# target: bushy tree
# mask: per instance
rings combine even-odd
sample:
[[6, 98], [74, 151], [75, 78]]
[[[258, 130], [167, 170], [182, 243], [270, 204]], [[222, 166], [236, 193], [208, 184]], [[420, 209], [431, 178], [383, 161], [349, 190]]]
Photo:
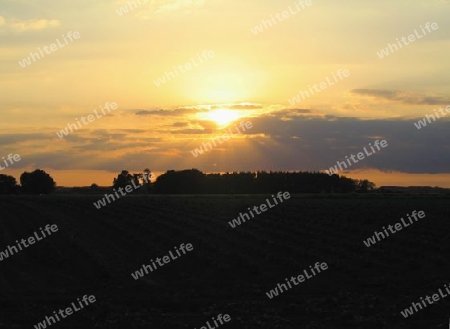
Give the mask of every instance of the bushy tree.
[[15, 178], [11, 176], [7, 175], [0, 174], [0, 194], [13, 194], [18, 193], [19, 189], [19, 186], [18, 186]]
[[49, 194], [55, 190], [56, 184], [51, 176], [44, 171], [39, 169], [38, 169], [30, 173], [28, 172], [23, 172], [20, 178], [21, 188], [22, 193], [29, 194]]
[[158, 177], [155, 183], [155, 189], [157, 193], [170, 194], [175, 194], [184, 193], [188, 194], [193, 193], [205, 193], [205, 186], [206, 178], [205, 174], [200, 171], [196, 169], [191, 169], [189, 170], [184, 170], [180, 171], [170, 170]]
[[366, 179], [362, 180], [356, 180], [356, 187], [357, 191], [364, 192], [366, 192], [374, 190], [376, 185], [372, 182]]
[[153, 178], [153, 175], [150, 169], [146, 168], [147, 169], [144, 169], [142, 176], [143, 180], [143, 184], [146, 185], [151, 183], [151, 179]]
[[113, 188], [125, 188], [128, 184], [134, 187], [133, 192], [144, 193], [151, 192], [152, 185], [151, 180], [154, 177], [150, 170], [147, 168], [142, 171], [144, 172], [130, 174], [128, 170], [122, 170], [120, 174], [113, 180]]
[[128, 185], [132, 185], [131, 184], [134, 179], [133, 175], [129, 174], [130, 173], [126, 170], [122, 170], [122, 172], [115, 178], [113, 182], [113, 186], [114, 188], [118, 188], [120, 187], [124, 188]]

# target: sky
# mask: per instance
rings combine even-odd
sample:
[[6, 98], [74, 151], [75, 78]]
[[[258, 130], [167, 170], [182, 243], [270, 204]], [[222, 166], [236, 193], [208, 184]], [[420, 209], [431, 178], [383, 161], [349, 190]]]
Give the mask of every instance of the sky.
[[[50, 173], [59, 186], [110, 185], [122, 168], [137, 173], [148, 167], [157, 175], [166, 171], [196, 168], [204, 172], [272, 170], [295, 171], [325, 171], [380, 140], [386, 140], [387, 146], [337, 172], [348, 177], [371, 180], [378, 185], [424, 185], [450, 187], [450, 60], [450, 0], [362, 0], [296, 0], [261, 1], [253, 0], [158, 0], [112, 1], [62, 0], [58, 1], [0, 0], [0, 167], [0, 173], [19, 178], [21, 173], [39, 168]], [[20, 154], [20, 161], [3, 163], [9, 154]], [[435, 115], [428, 121], [423, 121], [426, 115]]]

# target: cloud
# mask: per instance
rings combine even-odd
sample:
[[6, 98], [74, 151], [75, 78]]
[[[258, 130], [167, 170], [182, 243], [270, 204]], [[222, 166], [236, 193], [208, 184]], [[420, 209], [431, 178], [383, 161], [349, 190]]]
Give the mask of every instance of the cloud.
[[6, 22], [5, 23], [5, 18], [2, 16], [0, 16], [0, 26], [5, 24]]
[[189, 125], [189, 123], [187, 122], [176, 122], [174, 123], [170, 126], [177, 127], [185, 127]]
[[281, 109], [283, 110], [274, 111], [267, 114], [268, 115], [273, 117], [277, 117], [292, 116], [303, 114], [311, 114], [311, 110], [307, 109]]
[[264, 107], [259, 104], [242, 103], [240, 104], [226, 104], [202, 105], [181, 107], [173, 110], [154, 109], [152, 110], [134, 110], [136, 115], [146, 115], [163, 116], [170, 117], [181, 116], [199, 113], [208, 112], [212, 110], [220, 109], [239, 110], [252, 110], [261, 109]]
[[238, 104], [236, 105], [231, 106], [228, 108], [233, 109], [249, 110], [256, 109], [261, 109], [264, 108], [260, 105], [254, 104], [248, 104], [240, 105], [242, 104]]
[[193, 114], [206, 111], [205, 109], [189, 108], [177, 108], [179, 109], [171, 110], [165, 110], [161, 109], [157, 110], [139, 110], [134, 114], [139, 115], [146, 115], [167, 116], [182, 116], [188, 114]]
[[[54, 133], [0, 134], [0, 143], [4, 154], [19, 153], [23, 159], [17, 164], [18, 168], [34, 165], [44, 168], [59, 169], [103, 169], [117, 171], [125, 166], [131, 168], [143, 168], [151, 166], [154, 170], [181, 169], [196, 166], [205, 171], [248, 170], [305, 170], [312, 171], [328, 169], [352, 154], [359, 152], [377, 139], [386, 139], [389, 147], [351, 166], [351, 170], [364, 169], [375, 169], [387, 172], [392, 171], [396, 172], [429, 174], [450, 173], [450, 154], [448, 150], [448, 133], [450, 129], [450, 116], [436, 120], [419, 130], [413, 125], [419, 119], [380, 119], [364, 120], [359, 118], [317, 115], [316, 110], [302, 109], [285, 109], [250, 118], [253, 126], [245, 135], [221, 144], [220, 148], [204, 154], [201, 158], [194, 158], [190, 152], [215, 136], [222, 134], [213, 123], [199, 120], [186, 122], [179, 120], [173, 120], [170, 128], [157, 129], [99, 129], [78, 131], [61, 140]], [[162, 110], [153, 111], [172, 112]]]
[[195, 134], [193, 135], [202, 134], [210, 134], [214, 131], [211, 129], [197, 129], [192, 128], [188, 129], [183, 129], [175, 130], [171, 131], [171, 134]]
[[0, 145], [10, 145], [8, 144], [27, 142], [39, 140], [45, 140], [53, 138], [53, 134], [35, 133], [33, 134], [0, 134]]
[[134, 134], [138, 134], [147, 132], [147, 130], [141, 129], [96, 129], [89, 132], [93, 135], [107, 136], [111, 134], [112, 132], [126, 134], [124, 133]]
[[169, 113], [173, 111], [170, 111], [159, 109], [161, 110], [139, 110], [134, 114], [139, 115], [157, 115], [164, 116], [169, 115], [171, 114]]
[[19, 31], [36, 30], [44, 29], [48, 27], [56, 27], [60, 25], [61, 25], [61, 21], [55, 19], [51, 20], [43, 19], [35, 19], [24, 21], [16, 19], [11, 19], [8, 25], [12, 28]]
[[373, 89], [354, 89], [350, 90], [351, 95], [352, 94], [365, 96], [392, 101], [398, 102], [406, 104], [421, 105], [445, 105], [450, 104], [450, 98], [441, 96], [430, 95], [428, 96], [417, 93], [393, 90]]
[[242, 103], [238, 104], [218, 104], [210, 106], [207, 107], [209, 107], [213, 110], [214, 109], [222, 109], [241, 110], [248, 110], [261, 109], [264, 107], [260, 104]]
[[198, 125], [204, 129], [211, 130], [213, 130], [217, 128], [217, 124], [215, 122], [208, 120], [191, 120], [190, 123]]
[[[446, 119], [441, 119], [420, 130], [416, 129], [413, 119], [405, 120], [394, 119], [390, 120], [362, 120], [357, 118], [343, 117], [335, 117], [299, 116], [287, 121], [277, 120], [272, 117], [266, 116], [252, 119], [253, 127], [250, 133], [256, 135], [264, 135], [265, 139], [257, 138], [252, 139], [260, 154], [264, 154], [264, 159], [272, 159], [273, 167], [288, 170], [302, 169], [307, 170], [323, 170], [335, 165], [337, 161], [345, 160], [345, 156], [357, 153], [370, 143], [377, 139], [384, 139], [388, 141], [388, 147], [359, 163], [353, 165], [350, 169], [364, 169], [371, 168], [383, 171], [396, 171], [408, 173], [427, 173], [434, 174], [450, 172], [450, 155], [447, 151], [448, 145], [447, 138], [450, 127], [450, 121]], [[266, 163], [262, 159], [260, 163]]]

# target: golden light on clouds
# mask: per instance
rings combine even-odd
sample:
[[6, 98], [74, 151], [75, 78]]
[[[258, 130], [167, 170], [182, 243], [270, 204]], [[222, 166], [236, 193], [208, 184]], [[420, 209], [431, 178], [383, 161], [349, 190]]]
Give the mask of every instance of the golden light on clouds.
[[204, 113], [199, 113], [198, 115], [200, 119], [204, 119], [209, 120], [214, 122], [219, 125], [218, 126], [222, 127], [227, 125], [240, 118], [241, 114], [237, 111], [233, 110], [220, 109], [216, 109], [218, 110], [214, 110]]

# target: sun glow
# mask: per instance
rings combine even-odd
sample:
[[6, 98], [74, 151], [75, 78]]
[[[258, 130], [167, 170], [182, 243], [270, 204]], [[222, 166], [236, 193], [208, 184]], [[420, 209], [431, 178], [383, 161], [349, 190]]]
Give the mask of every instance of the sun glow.
[[237, 111], [233, 110], [218, 109], [209, 112], [204, 115], [205, 119], [213, 121], [217, 123], [218, 125], [223, 126], [227, 125], [236, 120], [240, 117], [240, 115]]

